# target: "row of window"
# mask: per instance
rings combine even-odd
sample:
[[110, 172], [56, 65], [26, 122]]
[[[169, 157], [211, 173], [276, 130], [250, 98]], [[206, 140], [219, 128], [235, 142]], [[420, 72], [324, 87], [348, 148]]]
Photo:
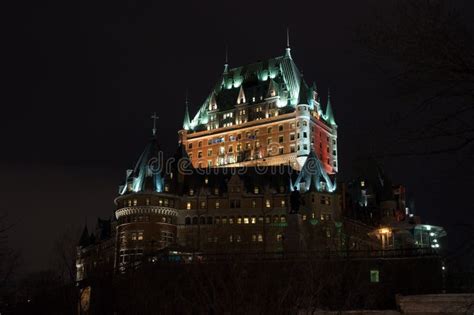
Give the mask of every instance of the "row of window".
[[[149, 197], [144, 200], [132, 199], [124, 200], [123, 202], [123, 206], [125, 207], [145, 205], [146, 206], [151, 205], [151, 201]], [[158, 200], [158, 204], [159, 206], [174, 207], [174, 201], [173, 199], [163, 198], [159, 198]]]
[[[144, 216], [140, 215], [133, 215], [131, 216], [124, 216], [119, 219], [119, 223], [121, 224], [125, 223], [142, 222], [148, 222], [150, 221], [150, 217], [147, 215]], [[157, 222], [168, 223], [170, 224], [174, 222], [173, 221], [172, 217], [168, 216], [162, 216]]]
[[[140, 241], [138, 242], [144, 241], [145, 237], [144, 235], [144, 231], [140, 230], [136, 230], [138, 231], [133, 231], [121, 232], [120, 235], [120, 241], [123, 245], [127, 240], [128, 239], [132, 241]], [[160, 240], [162, 244], [160, 245], [168, 245], [174, 242], [174, 237], [175, 237], [173, 233], [168, 231], [161, 231], [161, 236]], [[121, 253], [128, 254], [122, 250]], [[152, 242], [155, 240], [151, 240]]]
[[[242, 238], [241, 235], [237, 234], [229, 234], [227, 238], [229, 243], [238, 243], [242, 242]], [[248, 239], [253, 243], [260, 243], [264, 241], [264, 238], [262, 234], [258, 233], [259, 234], [252, 234], [250, 238]], [[216, 236], [212, 237], [208, 237], [207, 241], [210, 243], [215, 243], [219, 242], [219, 238]], [[284, 239], [284, 234], [277, 234], [275, 238], [277, 242], [282, 242]]]
[[214, 217], [210, 216], [201, 216], [185, 217], [185, 225], [201, 225], [224, 224], [251, 224], [264, 223], [264, 222], [268, 224], [273, 223], [287, 223], [286, 215], [268, 215], [266, 216], [222, 216], [218, 216]]
[[[240, 200], [236, 199], [238, 200], [230, 200], [230, 208], [240, 208], [241, 206]], [[265, 202], [265, 208], [271, 208], [272, 206], [270, 199], [266, 199]], [[186, 209], [190, 211], [193, 207], [192, 206], [192, 202], [188, 201], [187, 203], [186, 201]], [[206, 201], [201, 201], [199, 205], [200, 205], [200, 209], [206, 209]], [[220, 209], [221, 205], [220, 201], [215, 201], [214, 206], [215, 204], [215, 209]], [[286, 201], [284, 200], [280, 200], [280, 207], [284, 208], [285, 206], [286, 208]], [[256, 208], [257, 204], [255, 200], [252, 200], [252, 208]], [[259, 193], [259, 189], [257, 187], [254, 191], [255, 195]]]

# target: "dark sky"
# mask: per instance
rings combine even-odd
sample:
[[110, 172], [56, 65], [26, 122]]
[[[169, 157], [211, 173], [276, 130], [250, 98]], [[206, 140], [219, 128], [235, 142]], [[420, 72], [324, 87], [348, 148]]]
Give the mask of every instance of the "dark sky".
[[[177, 146], [177, 130], [181, 126], [186, 90], [188, 90], [193, 114], [210, 91], [223, 69], [225, 46], [228, 45], [230, 67], [284, 54], [286, 26], [290, 28], [293, 58], [308, 81], [316, 81], [325, 103], [327, 87], [331, 88], [332, 103], [339, 129], [340, 178], [349, 178], [353, 159], [368, 152], [392, 145], [387, 139], [395, 134], [386, 124], [391, 114], [397, 111], [398, 100], [389, 80], [373, 66], [366, 53], [355, 43], [357, 27], [371, 17], [370, 1], [306, 1], [302, 2], [226, 1], [211, 2], [157, 1], [36, 1], [14, 9], [6, 38], [9, 58], [5, 60], [8, 101], [2, 103], [3, 117], [0, 127], [2, 148], [0, 158], [2, 200], [0, 208], [9, 212], [11, 220], [16, 224], [10, 236], [11, 245], [22, 250], [26, 268], [37, 269], [47, 266], [52, 241], [67, 229], [81, 228], [86, 219], [92, 227], [97, 216], [110, 216], [114, 209], [113, 200], [126, 169], [133, 165], [151, 133], [150, 114], [155, 111], [160, 115], [159, 132], [163, 148], [170, 153]], [[472, 199], [469, 195], [472, 187], [472, 167], [460, 154], [420, 158], [397, 158], [383, 161], [394, 182], [405, 184], [416, 201], [416, 210], [427, 223], [446, 225], [449, 235], [456, 233], [456, 222], [474, 221]], [[469, 1], [458, 1], [461, 11]], [[471, 173], [470, 177], [465, 174], [467, 168]]]

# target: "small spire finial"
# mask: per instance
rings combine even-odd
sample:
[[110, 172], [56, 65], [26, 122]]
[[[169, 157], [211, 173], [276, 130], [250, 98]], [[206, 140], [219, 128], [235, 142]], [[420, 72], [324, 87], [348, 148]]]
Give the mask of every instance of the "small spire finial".
[[156, 134], [156, 120], [160, 119], [158, 118], [160, 117], [156, 115], [156, 113], [155, 111], [151, 117], [152, 120], [153, 118], [153, 127], [152, 132], [154, 137]]
[[228, 45], [226, 45], [225, 48], [225, 60], [224, 69], [224, 73], [227, 73], [228, 69]]
[[286, 50], [285, 48], [286, 52], [285, 55], [290, 58], [291, 58], [291, 52], [290, 54], [291, 49], [290, 46], [290, 42], [289, 29], [287, 26], [286, 33]]

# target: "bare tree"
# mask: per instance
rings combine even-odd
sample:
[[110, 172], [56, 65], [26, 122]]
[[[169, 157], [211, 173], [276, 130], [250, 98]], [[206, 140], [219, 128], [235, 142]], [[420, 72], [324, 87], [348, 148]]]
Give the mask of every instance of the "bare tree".
[[15, 272], [18, 268], [20, 264], [20, 256], [19, 252], [9, 247], [8, 242], [8, 233], [14, 225], [8, 221], [8, 217], [7, 213], [0, 213], [0, 290], [4, 290], [6, 286], [11, 279]]
[[[461, 14], [450, 7], [451, 2], [444, 0], [393, 0], [380, 2], [373, 19], [359, 29], [359, 41], [367, 48], [376, 64], [389, 75], [393, 83], [397, 85], [400, 97], [400, 114], [392, 121], [399, 145], [391, 147], [397, 151], [386, 151], [384, 155], [421, 155], [457, 152], [471, 148], [474, 141], [474, 65], [474, 39]], [[403, 104], [409, 105], [405, 109]]]
[[59, 237], [54, 241], [53, 246], [51, 258], [51, 263], [54, 269], [57, 273], [60, 278], [66, 283], [72, 283], [75, 281], [76, 273], [76, 264], [77, 246], [79, 242], [80, 230], [72, 228], [68, 228], [63, 231]]

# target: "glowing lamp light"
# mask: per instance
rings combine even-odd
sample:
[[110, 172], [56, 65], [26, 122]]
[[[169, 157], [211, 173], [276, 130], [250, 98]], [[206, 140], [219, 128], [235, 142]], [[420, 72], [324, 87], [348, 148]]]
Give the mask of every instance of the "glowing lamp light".
[[390, 233], [390, 229], [388, 228], [382, 228], [380, 229], [379, 230], [379, 234], [386, 234]]

